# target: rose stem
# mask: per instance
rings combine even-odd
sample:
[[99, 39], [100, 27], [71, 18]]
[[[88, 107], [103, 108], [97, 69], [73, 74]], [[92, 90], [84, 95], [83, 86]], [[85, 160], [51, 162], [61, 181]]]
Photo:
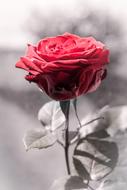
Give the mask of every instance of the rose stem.
[[66, 120], [65, 126], [66, 124], [65, 129], [65, 145], [64, 146], [65, 158], [67, 170], [68, 175], [72, 174], [71, 173], [70, 171], [69, 156], [69, 144], [70, 146], [69, 139], [69, 114], [70, 104], [70, 100], [68, 101], [60, 101], [60, 106], [62, 110], [63, 114], [64, 113]]
[[79, 125], [80, 129], [82, 126], [77, 112], [77, 99], [76, 97], [73, 101], [74, 111], [75, 109], [75, 114], [77, 118]]
[[70, 104], [71, 103], [67, 104], [66, 113], [66, 120], [65, 135], [65, 148], [64, 146], [65, 154], [65, 158], [67, 169], [68, 175], [72, 174], [71, 173], [70, 171], [69, 158], [69, 143], [70, 145], [69, 140], [69, 110]]

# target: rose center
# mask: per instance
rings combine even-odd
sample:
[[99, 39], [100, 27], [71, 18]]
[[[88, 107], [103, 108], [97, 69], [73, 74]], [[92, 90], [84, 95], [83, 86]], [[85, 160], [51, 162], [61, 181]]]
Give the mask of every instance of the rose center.
[[50, 51], [53, 53], [59, 52], [62, 48], [62, 45], [53, 44], [49, 46]]

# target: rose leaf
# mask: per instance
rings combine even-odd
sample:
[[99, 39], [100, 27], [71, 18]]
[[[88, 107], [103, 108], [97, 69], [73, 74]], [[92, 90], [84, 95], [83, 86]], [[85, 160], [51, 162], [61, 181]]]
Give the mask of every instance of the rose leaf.
[[86, 139], [80, 140], [75, 148], [74, 152], [73, 159], [74, 166], [79, 176], [80, 176], [85, 180], [87, 181], [94, 180], [96, 181], [101, 179], [110, 174], [115, 167], [117, 162], [118, 156], [118, 150], [117, 146], [115, 142], [111, 142], [106, 140], [95, 138], [90, 138], [90, 136]]
[[25, 136], [24, 134], [23, 142], [26, 149], [26, 151], [31, 150], [29, 149], [36, 148], [41, 149], [46, 148], [51, 146], [56, 142], [57, 138], [55, 134], [43, 129], [44, 128], [38, 128], [40, 129], [34, 128], [36, 129], [32, 129], [26, 132]]
[[39, 111], [38, 114], [38, 118], [40, 122], [41, 122], [43, 126], [48, 128], [52, 131], [53, 131], [60, 127], [64, 125], [65, 121], [65, 117], [61, 110], [59, 103], [60, 102], [55, 101], [51, 101], [47, 103], [43, 106], [42, 107]]
[[86, 189], [87, 190], [86, 188], [86, 184], [83, 182], [82, 178], [81, 178], [78, 176], [68, 176], [70, 175], [66, 176], [62, 178], [55, 180], [50, 189], [51, 190], [82, 190]]

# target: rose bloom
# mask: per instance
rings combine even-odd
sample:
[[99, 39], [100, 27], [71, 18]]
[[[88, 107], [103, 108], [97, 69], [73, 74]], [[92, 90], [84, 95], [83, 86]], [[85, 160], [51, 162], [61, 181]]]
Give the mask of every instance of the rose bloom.
[[59, 100], [66, 100], [71, 99], [86, 93], [95, 91], [99, 86], [101, 82], [106, 76], [106, 66], [109, 61], [109, 50], [105, 48], [104, 44], [96, 40], [92, 37], [80, 37], [76, 35], [68, 33], [54, 37], [45, 38], [41, 40], [35, 45], [28, 45], [28, 49], [26, 55], [20, 58], [20, 60], [16, 63], [16, 67], [24, 69], [29, 72], [25, 77], [27, 81], [36, 83], [39, 87], [41, 89], [47, 93], [52, 99]]

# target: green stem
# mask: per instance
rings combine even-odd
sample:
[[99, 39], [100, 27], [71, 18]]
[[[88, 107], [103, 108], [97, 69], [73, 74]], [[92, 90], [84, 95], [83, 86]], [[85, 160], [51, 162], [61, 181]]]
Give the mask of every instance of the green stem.
[[68, 175], [72, 174], [71, 173], [70, 171], [69, 158], [69, 120], [67, 119], [66, 123], [65, 136], [65, 149], [64, 147], [65, 153], [65, 157], [67, 169]]
[[65, 144], [64, 148], [65, 156], [66, 165], [68, 174], [69, 176], [71, 174], [70, 170], [69, 157], [69, 144], [70, 146], [69, 139], [69, 113], [70, 105], [70, 101], [61, 101], [60, 104], [62, 110], [64, 114], [66, 119], [65, 134]]
[[78, 115], [77, 108], [77, 99], [76, 97], [73, 101], [74, 111], [75, 109], [75, 114], [77, 118], [79, 125], [80, 129], [82, 126]]
[[104, 117], [100, 117], [96, 118], [82, 125], [81, 127], [83, 127], [91, 123], [100, 119], [103, 119], [104, 121]]
[[69, 156], [69, 143], [70, 145], [69, 140], [69, 115], [70, 101], [69, 104], [67, 104], [66, 118], [66, 122], [65, 135], [65, 148], [64, 149], [65, 153], [65, 157], [67, 169], [68, 175], [72, 174], [71, 173], [70, 171]]

